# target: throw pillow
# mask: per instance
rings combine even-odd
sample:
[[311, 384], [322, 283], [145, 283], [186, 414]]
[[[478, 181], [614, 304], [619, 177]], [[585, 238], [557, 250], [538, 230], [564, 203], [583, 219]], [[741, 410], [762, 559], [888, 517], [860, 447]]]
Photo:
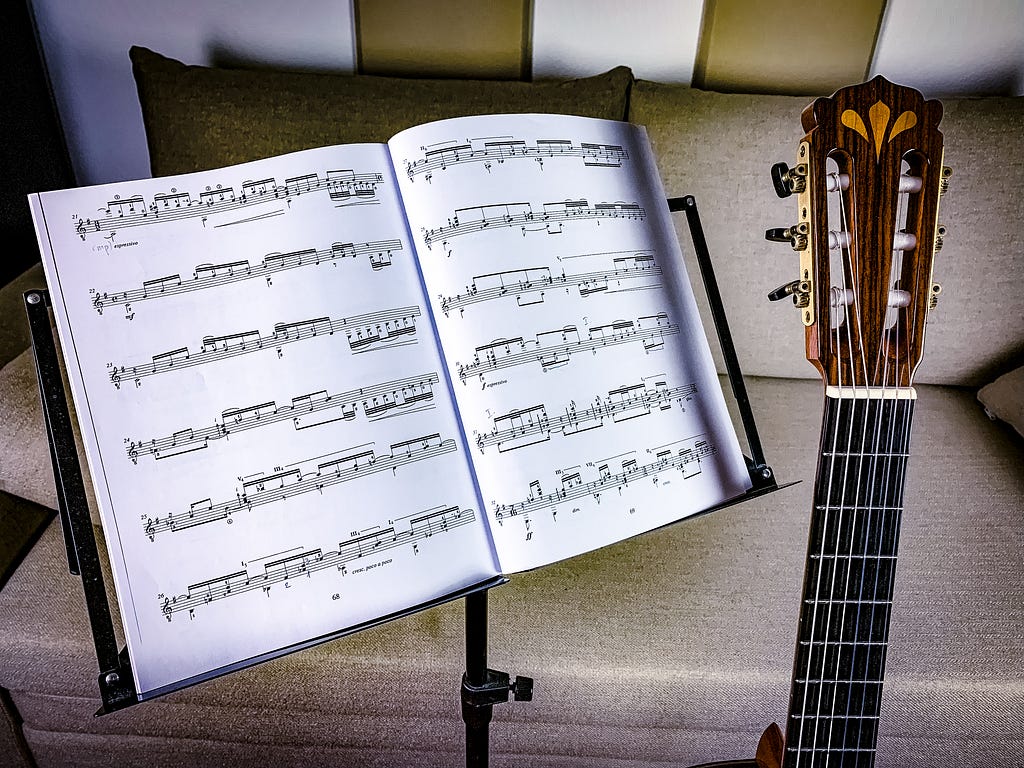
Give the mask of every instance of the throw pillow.
[[624, 120], [632, 77], [630, 70], [621, 66], [599, 76], [568, 81], [533, 82], [407, 79], [385, 77], [226, 69], [190, 66], [138, 46], [129, 51], [139, 94], [154, 176], [162, 176], [214, 168], [318, 146], [366, 142], [384, 142], [397, 132], [417, 124], [455, 116], [494, 113], [545, 112]]

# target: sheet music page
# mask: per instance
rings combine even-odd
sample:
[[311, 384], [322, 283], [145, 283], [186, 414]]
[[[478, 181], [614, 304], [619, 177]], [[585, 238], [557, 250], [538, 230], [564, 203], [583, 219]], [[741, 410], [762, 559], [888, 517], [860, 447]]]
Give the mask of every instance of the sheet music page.
[[661, 526], [738, 495], [749, 487], [749, 479], [716, 375], [644, 129], [623, 123], [571, 117], [500, 115], [449, 120], [409, 129], [389, 143], [455, 395], [502, 568], [506, 573], [537, 567]]
[[357, 145], [312, 150], [205, 173], [41, 194], [31, 199], [59, 330], [98, 497], [138, 690], [149, 693], [414, 606], [489, 578], [498, 572], [445, 381], [386, 146]]

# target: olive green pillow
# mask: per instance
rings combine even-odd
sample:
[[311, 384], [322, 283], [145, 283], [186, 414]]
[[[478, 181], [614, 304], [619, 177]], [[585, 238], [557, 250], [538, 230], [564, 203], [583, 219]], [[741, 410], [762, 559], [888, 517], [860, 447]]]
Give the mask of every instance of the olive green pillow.
[[384, 142], [400, 130], [433, 120], [475, 114], [535, 112], [569, 114], [625, 120], [632, 73], [621, 66], [601, 75], [570, 81], [488, 81], [416, 79], [213, 68], [190, 66], [138, 46], [130, 50], [148, 141], [153, 175], [161, 176], [219, 167], [318, 146], [365, 142]]

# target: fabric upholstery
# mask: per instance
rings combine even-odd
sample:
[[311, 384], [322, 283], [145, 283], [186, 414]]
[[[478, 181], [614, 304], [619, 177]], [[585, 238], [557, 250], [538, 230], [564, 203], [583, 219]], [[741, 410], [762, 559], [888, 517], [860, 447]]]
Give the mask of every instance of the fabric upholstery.
[[[770, 165], [781, 160], [793, 165], [802, 130], [799, 115], [812, 98], [723, 94], [640, 80], [631, 91], [629, 120], [647, 126], [668, 195], [694, 195], [699, 209], [741, 359], [747, 374], [786, 377], [818, 377], [806, 361], [799, 317], [789, 302], [768, 303], [766, 292], [797, 277], [799, 260], [788, 245], [764, 241], [765, 229], [793, 224], [797, 218], [794, 198], [776, 199], [769, 176]], [[950, 190], [940, 201], [939, 221], [948, 227], [944, 248], [935, 256], [934, 277], [945, 289], [927, 325], [927, 351], [914, 379], [918, 382], [979, 387], [1024, 357], [1024, 312], [1020, 311], [1019, 284], [1024, 272], [1024, 208], [1017, 181], [1024, 177], [1024, 97], [975, 99], [943, 99], [944, 164], [953, 167]], [[682, 216], [675, 222], [683, 244], [689, 241]]]
[[[747, 756], [766, 723], [784, 718], [801, 581], [805, 535], [812, 483], [804, 484], [521, 576], [491, 593], [490, 666], [537, 678], [535, 702], [500, 706], [492, 730], [494, 765], [506, 765], [515, 754], [531, 756], [531, 765], [620, 766], [694, 762]], [[10, 688], [40, 768], [100, 749], [136, 765], [145, 751], [152, 765], [254, 763], [270, 756], [287, 766], [316, 757], [346, 765], [432, 766], [458, 763], [463, 737], [456, 692], [463, 665], [462, 607], [445, 606], [97, 719], [95, 661], [79, 587], [67, 573], [58, 527], [54, 524], [0, 596], [0, 686]], [[960, 756], [962, 766], [1004, 764], [1024, 746], [1024, 684], [1018, 664], [1024, 649], [1024, 575], [1010, 567], [1022, 547], [1019, 512], [1024, 490], [1019, 448], [985, 417], [969, 392], [923, 386], [917, 408], [883, 707], [880, 767], [915, 765], [921, 748]], [[822, 391], [819, 382], [753, 378], [748, 385], [767, 454], [781, 480], [808, 478], [817, 451]]]
[[503, 81], [448, 81], [217, 69], [185, 65], [143, 48], [133, 47], [131, 54], [149, 145], [153, 173], [157, 176], [203, 170], [313, 147], [343, 143], [384, 142], [403, 128], [443, 118], [475, 114], [541, 112], [572, 114], [620, 120], [625, 119], [628, 89], [632, 78], [629, 68], [619, 67], [599, 76], [575, 80], [531, 83]]
[[[27, 349], [0, 370], [0, 490], [52, 509], [57, 509], [57, 497], [47, 435], [43, 415], [33, 350]], [[88, 466], [73, 402], [68, 396], [68, 407], [80, 463], [84, 472]], [[95, 523], [99, 523], [98, 509], [92, 484], [87, 482], [85, 487], [91, 515]], [[64, 379], [65, 392], [71, 393], [65, 374]], [[63, 362], [58, 345], [58, 354], [63, 372]]]
[[0, 290], [0, 354], [0, 370], [30, 345], [30, 336], [24, 298], [24, 292], [34, 288], [46, 288], [41, 262], [25, 272]]

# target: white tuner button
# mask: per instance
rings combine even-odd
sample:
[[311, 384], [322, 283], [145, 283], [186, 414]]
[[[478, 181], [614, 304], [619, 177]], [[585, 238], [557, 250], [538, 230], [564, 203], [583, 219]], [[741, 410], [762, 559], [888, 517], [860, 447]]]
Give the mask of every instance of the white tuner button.
[[917, 240], [915, 235], [903, 232], [899, 232], [894, 237], [893, 246], [893, 250], [910, 251], [916, 249]]

